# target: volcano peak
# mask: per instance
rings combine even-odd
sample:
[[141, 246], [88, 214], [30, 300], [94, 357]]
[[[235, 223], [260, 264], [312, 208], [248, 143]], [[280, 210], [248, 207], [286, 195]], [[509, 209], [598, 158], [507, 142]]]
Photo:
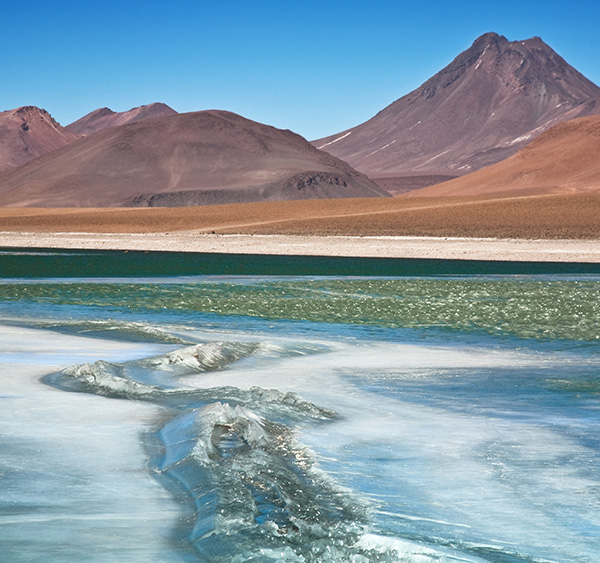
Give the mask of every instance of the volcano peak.
[[538, 37], [513, 42], [495, 32], [489, 32], [480, 36], [448, 65], [415, 90], [392, 103], [368, 121], [353, 128], [316, 141], [315, 145], [348, 162], [355, 168], [372, 177], [435, 174], [461, 175], [503, 160], [550, 127], [563, 121], [600, 112], [600, 88], [579, 73]]

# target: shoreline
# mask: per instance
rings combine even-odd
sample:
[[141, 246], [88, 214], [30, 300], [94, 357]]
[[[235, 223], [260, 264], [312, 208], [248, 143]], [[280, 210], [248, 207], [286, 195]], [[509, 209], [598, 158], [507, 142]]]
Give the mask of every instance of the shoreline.
[[408, 258], [532, 262], [565, 262], [600, 263], [600, 240], [574, 239], [526, 239], [404, 236], [278, 235], [250, 234], [211, 234], [189, 231], [183, 232], [145, 233], [25, 232], [0, 232], [0, 248], [28, 248], [93, 250], [151, 251], [266, 255], [377, 258]]

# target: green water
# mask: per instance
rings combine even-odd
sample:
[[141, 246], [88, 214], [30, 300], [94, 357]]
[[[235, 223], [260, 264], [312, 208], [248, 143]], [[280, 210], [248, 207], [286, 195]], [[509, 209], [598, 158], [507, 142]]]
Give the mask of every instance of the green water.
[[192, 275], [286, 275], [403, 276], [418, 276], [470, 274], [600, 274], [600, 264], [582, 263], [534, 262], [521, 262], [469, 260], [402, 259], [309, 256], [290, 256], [173, 252], [29, 249], [25, 248], [0, 248], [0, 278], [117, 277], [171, 276]]
[[115, 309], [187, 311], [272, 319], [382, 326], [390, 328], [438, 328], [464, 332], [474, 331], [525, 338], [600, 341], [600, 285], [593, 279], [585, 280], [513, 278], [424, 279], [420, 278], [386, 279], [257, 279], [233, 283], [205, 280], [201, 283], [126, 283], [5, 283], [0, 286], [0, 300], [68, 305], [83, 305]]

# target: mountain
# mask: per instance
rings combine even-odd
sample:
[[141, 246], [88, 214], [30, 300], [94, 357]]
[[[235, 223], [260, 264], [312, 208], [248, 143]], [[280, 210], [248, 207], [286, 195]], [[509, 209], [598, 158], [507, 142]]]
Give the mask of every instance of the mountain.
[[118, 113], [106, 108], [96, 110], [64, 128], [45, 110], [30, 105], [11, 110], [0, 112], [0, 171], [18, 167], [42, 155], [62, 147], [84, 136], [106, 128], [165, 115], [177, 115], [176, 111], [161, 102], [138, 107], [125, 112]]
[[368, 121], [349, 130], [315, 141], [314, 145], [344, 160], [357, 169], [373, 178], [388, 176], [410, 176], [440, 174], [463, 175], [505, 159], [551, 126], [569, 119], [600, 113], [600, 88], [587, 79], [567, 63], [538, 37], [522, 41], [510, 41], [495, 33], [487, 33], [479, 38], [447, 66], [417, 89], [394, 102]]
[[226, 111], [205, 111], [152, 118], [104, 130], [78, 140], [61, 149], [45, 155], [19, 168], [0, 174], [0, 206], [94, 206], [171, 206], [314, 198], [377, 197], [389, 195], [366, 177], [335, 157], [318, 150], [299, 135], [255, 122]]
[[16, 109], [0, 112], [0, 171], [17, 167], [46, 153], [64, 146], [78, 138], [76, 134], [68, 131], [55, 121], [47, 111], [33, 106], [25, 106]]
[[124, 112], [115, 112], [106, 107], [98, 109], [90, 113], [76, 121], [66, 126], [66, 129], [79, 136], [86, 136], [109, 127], [131, 123], [154, 117], [177, 114], [177, 112], [164, 103], [155, 103], [133, 108]]
[[594, 115], [561, 123], [551, 128], [512, 156], [494, 165], [456, 179], [412, 192], [406, 196], [526, 196], [548, 194], [570, 194], [584, 192], [600, 192], [600, 115]]

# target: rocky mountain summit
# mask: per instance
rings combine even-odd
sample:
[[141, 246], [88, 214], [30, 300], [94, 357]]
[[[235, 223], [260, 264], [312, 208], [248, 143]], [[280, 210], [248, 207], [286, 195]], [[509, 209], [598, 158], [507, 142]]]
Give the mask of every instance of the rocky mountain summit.
[[0, 112], [0, 171], [17, 167], [46, 153], [62, 147], [77, 139], [79, 136], [67, 130], [54, 120], [46, 110], [31, 106], [24, 106], [16, 109]]
[[511, 41], [495, 33], [487, 33], [479, 38], [447, 66], [415, 90], [394, 102], [365, 123], [314, 142], [315, 146], [344, 160], [370, 177], [431, 175], [435, 174], [462, 175], [503, 160], [549, 128], [565, 120], [600, 113], [600, 88], [579, 73], [538, 37], [520, 41]]
[[66, 129], [79, 136], [86, 136], [106, 128], [135, 122], [154, 117], [169, 115], [176, 115], [177, 112], [164, 103], [152, 103], [152, 104], [136, 107], [124, 112], [116, 112], [106, 107], [95, 110], [76, 121], [66, 126]]

